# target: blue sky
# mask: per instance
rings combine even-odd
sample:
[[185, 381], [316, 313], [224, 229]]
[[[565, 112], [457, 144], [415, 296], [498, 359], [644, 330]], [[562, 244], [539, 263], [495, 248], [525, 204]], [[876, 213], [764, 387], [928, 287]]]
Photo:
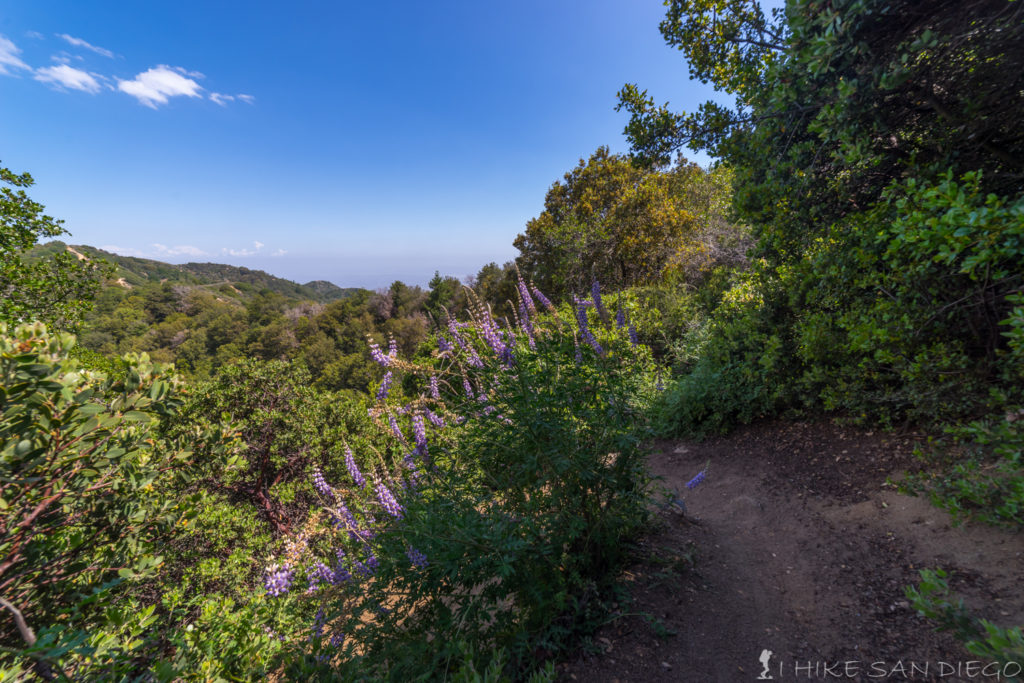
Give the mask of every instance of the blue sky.
[[613, 111], [619, 87], [632, 81], [679, 109], [691, 109], [710, 95], [710, 88], [689, 80], [682, 54], [664, 45], [657, 28], [664, 11], [660, 0], [364, 2], [180, 2], [170, 3], [56, 2], [9, 3], [0, 17], [0, 163], [15, 171], [32, 173], [37, 183], [29, 194], [66, 223], [73, 241], [173, 262], [214, 261], [257, 268], [301, 282], [322, 278], [344, 286], [381, 287], [396, 279], [424, 285], [435, 270], [463, 278], [491, 260], [501, 263], [517, 255], [511, 241], [541, 209], [547, 187], [600, 145], [626, 152], [622, 131], [627, 115]]

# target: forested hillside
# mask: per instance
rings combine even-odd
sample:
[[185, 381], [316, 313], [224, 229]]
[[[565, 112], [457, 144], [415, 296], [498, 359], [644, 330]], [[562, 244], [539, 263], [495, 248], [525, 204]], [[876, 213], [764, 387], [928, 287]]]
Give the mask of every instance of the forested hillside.
[[[32, 177], [0, 170], [0, 292], [0, 606], [0, 676], [16, 680], [554, 680], [554, 664], [621, 613], [623, 567], [637, 556], [660, 503], [686, 509], [681, 489], [658, 502], [643, 459], [654, 437], [698, 439], [762, 419], [822, 419], [880, 430], [923, 429], [933, 438], [900, 489], [928, 497], [960, 520], [1020, 532], [1024, 516], [1024, 140], [1017, 121], [1024, 108], [1024, 8], [1008, 0], [939, 3], [795, 0], [766, 16], [751, 0], [669, 0], [660, 33], [691, 75], [730, 97], [677, 111], [632, 84], [619, 91], [630, 155], [599, 147], [550, 186], [538, 215], [514, 239], [516, 261], [487, 264], [466, 281], [437, 272], [426, 288], [397, 281], [377, 291], [291, 282], [257, 271], [217, 264], [170, 265], [52, 241], [64, 229], [25, 194]], [[982, 621], [955, 603], [941, 574], [927, 573], [909, 595], [916, 610], [953, 632], [976, 655], [1004, 664], [1024, 658], [1021, 630]], [[684, 477], [688, 491], [715, 474], [706, 465]], [[708, 169], [686, 161], [686, 148], [714, 156]]]

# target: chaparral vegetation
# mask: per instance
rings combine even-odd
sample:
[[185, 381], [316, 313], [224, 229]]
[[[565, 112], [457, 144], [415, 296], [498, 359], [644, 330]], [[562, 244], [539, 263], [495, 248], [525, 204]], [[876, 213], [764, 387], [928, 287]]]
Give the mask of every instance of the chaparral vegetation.
[[[768, 15], [752, 0], [669, 0], [660, 33], [686, 56], [690, 74], [736, 100], [679, 113], [631, 83], [618, 93], [632, 154], [618, 155], [601, 146], [549, 188], [541, 211], [515, 239], [516, 261], [486, 264], [467, 282], [437, 273], [426, 289], [398, 281], [379, 291], [287, 282], [259, 271], [207, 264], [174, 266], [51, 241], [65, 232], [27, 193], [32, 176], [0, 168], [0, 677], [6, 680], [553, 680], [555, 663], [604, 622], [621, 593], [618, 576], [651, 524], [653, 490], [645, 465], [645, 444], [655, 437], [705, 437], [766, 417], [825, 415], [883, 430], [911, 424], [935, 436], [919, 471], [901, 484], [965, 521], [1021, 530], [1024, 519], [1024, 139], [1024, 3], [1007, 0], [926, 3], [871, 0], [791, 0]], [[928, 571], [908, 593], [915, 608], [958, 635], [976, 655], [1002, 663], [1024, 659], [1022, 632], [976, 619], [953, 601], [942, 571]], [[684, 149], [709, 151], [717, 161], [706, 169], [685, 160]], [[714, 475], [693, 471], [689, 489]]]

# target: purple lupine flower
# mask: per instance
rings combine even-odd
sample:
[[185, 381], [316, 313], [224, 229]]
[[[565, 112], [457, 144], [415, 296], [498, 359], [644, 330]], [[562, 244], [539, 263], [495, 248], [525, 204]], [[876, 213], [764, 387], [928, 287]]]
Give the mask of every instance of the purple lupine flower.
[[578, 325], [581, 330], [588, 328], [589, 324], [587, 314], [587, 308], [593, 305], [593, 302], [588, 300], [580, 299], [574, 295], [573, 300], [575, 308], [576, 317]]
[[365, 484], [365, 479], [356, 465], [353, 454], [350, 448], [346, 444], [345, 449], [345, 462], [346, 468], [356, 486], [362, 488]]
[[398, 350], [397, 342], [394, 337], [390, 337], [389, 341], [388, 356], [389, 360], [393, 360], [397, 358]]
[[440, 399], [439, 386], [438, 378], [435, 376], [431, 376], [430, 381], [430, 394], [432, 398], [436, 399]]
[[393, 378], [392, 372], [390, 370], [385, 373], [376, 395], [376, 400], [380, 402], [384, 401], [387, 397]]
[[630, 342], [633, 347], [639, 344], [637, 332], [635, 326], [630, 322], [628, 331]]
[[547, 309], [553, 311], [555, 310], [553, 305], [536, 286], [532, 286], [531, 291], [539, 304], [543, 305]]
[[458, 330], [458, 325], [454, 318], [448, 318], [448, 330], [456, 344], [461, 349], [466, 349], [466, 343], [462, 338]]
[[575, 342], [574, 347], [575, 345], [574, 360], [577, 365], [582, 364], [582, 352], [578, 342]]
[[403, 463], [406, 468], [415, 473], [417, 471], [417, 467], [414, 458], [414, 450], [406, 453], [403, 457]]
[[527, 313], [526, 308], [523, 303], [519, 303], [520, 319], [520, 324], [527, 337], [529, 346], [532, 350], [536, 349], [533, 326], [531, 321]]
[[619, 305], [617, 310], [615, 319], [617, 328], [620, 329], [626, 326], [625, 307], [620, 300]]
[[279, 565], [275, 564], [269, 568], [264, 580], [266, 590], [270, 596], [277, 597], [288, 592], [294, 578], [294, 573], [289, 564]]
[[444, 419], [434, 413], [430, 409], [425, 409], [426, 416], [435, 426], [442, 429], [445, 425]]
[[362, 578], [367, 578], [373, 575], [379, 567], [379, 561], [371, 551], [365, 561], [355, 561], [354, 566], [355, 574]]
[[486, 320], [481, 323], [481, 332], [485, 341], [496, 356], [501, 356], [505, 349], [505, 345], [500, 338], [492, 321]]
[[443, 336], [439, 334], [437, 340], [439, 352], [443, 353], [449, 351], [450, 351], [454, 348], [450, 342]]
[[326, 620], [326, 616], [322, 607], [320, 607], [315, 615], [313, 627], [310, 639], [319, 638], [322, 636], [323, 628]]
[[687, 489], [693, 489], [704, 481], [706, 477], [706, 470], [702, 470], [692, 479], [685, 485]]
[[414, 436], [417, 451], [422, 455], [426, 455], [428, 451], [424, 419], [422, 415], [417, 414], [413, 416], [412, 420], [413, 424]]
[[405, 438], [401, 430], [398, 425], [396, 418], [393, 414], [389, 414], [389, 424], [391, 429], [393, 433], [400, 441], [405, 442]]
[[414, 567], [421, 568], [427, 566], [428, 562], [427, 557], [421, 552], [410, 546], [407, 550], [406, 554], [411, 563]]
[[598, 355], [604, 355], [604, 350], [591, 331], [588, 329], [583, 332], [583, 338], [586, 343], [591, 346]]
[[330, 645], [335, 648], [339, 647], [343, 644], [346, 637], [344, 633], [339, 632], [331, 636]]
[[354, 516], [347, 506], [344, 501], [339, 501], [339, 505], [337, 511], [337, 516], [335, 516], [335, 523], [337, 527], [347, 530], [351, 539], [355, 541], [358, 537], [356, 533], [358, 530], [358, 523]]
[[334, 572], [327, 567], [324, 563], [317, 561], [307, 572], [309, 583], [306, 594], [315, 592], [319, 589], [322, 583], [333, 584]]
[[314, 486], [319, 493], [324, 496], [330, 498], [334, 498], [334, 492], [331, 486], [326, 481], [319, 467], [314, 465], [313, 474], [313, 482]]
[[464, 391], [468, 399], [474, 399], [474, 393], [470, 384], [467, 378], [463, 378], [463, 385]]
[[331, 581], [332, 581], [332, 585], [339, 585], [352, 579], [351, 573], [339, 562], [334, 569]]
[[475, 349], [474, 350], [471, 346], [468, 350], [469, 359], [468, 362], [472, 367], [483, 368], [484, 364], [482, 360], [479, 356]]
[[383, 367], [387, 367], [390, 363], [391, 359], [383, 354], [378, 344], [370, 338], [369, 345], [372, 359]]
[[396, 518], [402, 518], [404, 510], [387, 487], [383, 482], [377, 481], [376, 486], [377, 500], [389, 515]]
[[592, 284], [591, 290], [594, 304], [598, 313], [603, 320], [607, 320], [607, 312], [604, 307], [601, 295], [599, 282], [595, 279]]
[[521, 300], [521, 304], [526, 306], [529, 313], [536, 315], [536, 309], [533, 300], [525, 283], [521, 278], [518, 279], [517, 286]]
[[514, 365], [514, 353], [513, 349], [514, 341], [514, 337], [510, 335], [511, 339], [510, 343], [504, 347], [498, 355], [499, 360], [508, 368], [512, 368]]

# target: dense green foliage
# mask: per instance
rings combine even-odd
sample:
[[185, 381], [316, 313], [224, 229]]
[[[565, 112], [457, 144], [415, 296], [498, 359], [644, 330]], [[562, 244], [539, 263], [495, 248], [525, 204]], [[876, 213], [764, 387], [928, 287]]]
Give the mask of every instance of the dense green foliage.
[[55, 237], [66, 232], [61, 226], [61, 222], [43, 214], [44, 207], [30, 199], [21, 188], [30, 187], [34, 182], [30, 174], [18, 174], [0, 166], [0, 322], [14, 324], [19, 322], [42, 321], [67, 330], [76, 326], [108, 271], [104, 263], [83, 260], [63, 251], [44, 258], [26, 258], [26, 253], [42, 238]]
[[683, 279], [695, 285], [714, 266], [742, 264], [747, 245], [746, 231], [727, 221], [730, 173], [723, 167], [710, 171], [682, 162], [665, 171], [638, 168], [626, 157], [611, 154], [604, 146], [549, 188], [543, 213], [528, 222], [525, 233], [518, 236], [514, 244], [521, 253], [517, 261], [521, 270], [559, 300], [572, 292], [585, 291], [594, 278], [613, 288], [656, 284], [668, 279]]
[[1016, 3], [944, 4], [924, 10], [916, 3], [794, 1], [769, 21], [753, 2], [725, 3], [672, 1], [662, 31], [668, 42], [686, 52], [693, 75], [738, 98], [735, 110], [709, 103], [693, 114], [673, 114], [630, 85], [619, 96], [633, 115], [627, 131], [641, 163], [656, 163], [681, 144], [708, 148], [728, 162], [735, 174], [735, 210], [756, 237], [756, 262], [708, 322], [708, 351], [669, 395], [669, 419], [688, 429], [717, 428], [793, 406], [820, 404], [879, 421], [958, 419], [1021, 402], [1020, 299], [1024, 237], [1020, 185], [1024, 148], [1013, 132], [1014, 112], [1022, 105], [1018, 46], [1023, 33]]
[[561, 315], [540, 316], [520, 280], [518, 327], [500, 327], [472, 296], [473, 322], [450, 324], [436, 339], [440, 349], [413, 362], [402, 360], [397, 342], [387, 356], [370, 354], [388, 368], [376, 400], [315, 389], [301, 364], [253, 360], [227, 366], [213, 379], [183, 390], [145, 357], [124, 359], [114, 379], [79, 369], [66, 355], [72, 338], [51, 338], [40, 328], [24, 328], [4, 340], [5, 381], [3, 545], [11, 559], [3, 568], [5, 606], [26, 628], [5, 621], [3, 644], [18, 656], [2, 660], [10, 676], [33, 669], [43, 677], [122, 677], [237, 679], [284, 671], [289, 677], [464, 678], [486, 669], [491, 680], [536, 669], [538, 648], [550, 656], [597, 623], [613, 580], [647, 514], [639, 430], [652, 379], [649, 355], [604, 313], [580, 322], [589, 342], [580, 348]]

